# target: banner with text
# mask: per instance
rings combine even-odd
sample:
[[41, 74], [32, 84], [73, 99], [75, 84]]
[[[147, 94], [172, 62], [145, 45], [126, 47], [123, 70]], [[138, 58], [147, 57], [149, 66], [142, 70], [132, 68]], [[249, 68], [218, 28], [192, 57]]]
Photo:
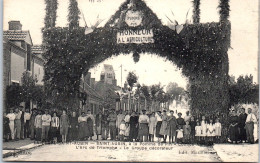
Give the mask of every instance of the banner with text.
[[117, 43], [119, 44], [123, 43], [122, 44], [134, 43], [136, 44], [147, 43], [154, 43], [153, 35], [153, 31], [152, 29], [146, 30], [148, 29], [143, 29], [141, 30], [126, 30], [118, 31], [117, 34]]

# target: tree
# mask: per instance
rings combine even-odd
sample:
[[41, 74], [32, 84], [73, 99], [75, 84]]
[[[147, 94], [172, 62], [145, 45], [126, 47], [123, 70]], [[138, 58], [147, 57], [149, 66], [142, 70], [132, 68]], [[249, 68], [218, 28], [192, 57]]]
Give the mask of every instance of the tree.
[[128, 86], [129, 84], [131, 91], [135, 83], [137, 83], [138, 78], [136, 74], [133, 72], [129, 72], [127, 78]]
[[21, 102], [25, 102], [25, 106], [28, 107], [30, 107], [30, 102], [33, 101], [38, 103], [36, 104], [43, 105], [41, 104], [45, 103], [45, 98], [44, 93], [43, 86], [40, 86], [36, 85], [37, 81], [37, 79], [32, 76], [29, 71], [25, 71], [22, 75], [21, 82], [23, 84], [19, 85], [12, 85], [8, 86], [6, 92], [7, 102], [6, 104], [8, 108], [20, 105]]
[[23, 103], [22, 94], [22, 87], [19, 85], [9, 85], [8, 87], [7, 85], [6, 94], [6, 107], [9, 108], [16, 106], [18, 106], [22, 101]]
[[171, 100], [179, 100], [179, 98], [180, 96], [185, 94], [185, 92], [184, 88], [180, 87], [179, 87], [177, 83], [172, 82], [168, 84], [166, 88], [166, 91], [169, 95]]
[[258, 105], [259, 101], [258, 97], [259, 85], [254, 83], [253, 82], [253, 76], [251, 75], [247, 76], [249, 75], [243, 76], [242, 75], [237, 78], [237, 81], [233, 82], [229, 84], [230, 102], [230, 104], [231, 106], [235, 104], [242, 103], [257, 103]]
[[33, 77], [30, 73], [31, 72], [25, 71], [22, 75], [21, 81], [22, 85], [22, 96], [24, 103], [25, 101], [26, 107], [30, 106], [30, 102], [33, 98], [33, 92], [34, 92], [37, 81], [37, 79]]
[[159, 109], [159, 105], [161, 100], [163, 97], [162, 97], [164, 92], [163, 89], [163, 88], [160, 83], [159, 84], [155, 84], [151, 86], [150, 87], [150, 91], [152, 103], [152, 110], [154, 111], [158, 109]]
[[147, 85], [143, 85], [140, 87], [140, 91], [143, 96], [144, 96], [145, 100], [145, 107], [146, 109], [148, 105], [147, 104], [148, 100], [149, 102], [150, 100], [151, 95], [150, 97], [150, 91], [148, 86]]

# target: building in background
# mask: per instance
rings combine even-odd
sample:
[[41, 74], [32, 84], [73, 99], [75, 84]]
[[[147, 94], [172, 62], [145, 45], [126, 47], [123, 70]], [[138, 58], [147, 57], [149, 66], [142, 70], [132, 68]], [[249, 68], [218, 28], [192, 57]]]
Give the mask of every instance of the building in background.
[[21, 21], [10, 21], [9, 24], [9, 30], [3, 32], [4, 42], [4, 58], [8, 59], [4, 61], [8, 68], [8, 64], [10, 64], [10, 72], [9, 77], [11, 81], [11, 85], [13, 83], [21, 84], [21, 78], [24, 71], [29, 71], [30, 73], [32, 69], [32, 65], [31, 61], [32, 55], [31, 48], [33, 44], [31, 39], [30, 32], [27, 30], [22, 30], [22, 26], [20, 22]]
[[43, 52], [42, 46], [40, 45], [35, 45], [33, 46], [32, 47], [32, 61], [31, 59], [32, 65], [32, 72], [33, 78], [34, 76], [37, 80], [37, 84], [36, 82], [37, 85], [42, 85], [44, 84], [43, 80], [44, 74], [44, 60], [42, 56]]
[[102, 82], [109, 84], [116, 86], [117, 84], [117, 80], [115, 78], [115, 73], [112, 65], [105, 64], [104, 63], [103, 68], [100, 75], [100, 81], [104, 81]]
[[95, 79], [93, 78], [91, 78], [91, 74], [89, 71], [87, 74], [83, 74], [81, 78], [80, 89], [80, 107], [81, 111], [85, 111], [85, 112], [90, 109], [93, 114], [97, 114], [99, 110], [99, 109], [103, 109], [103, 106], [104, 100], [100, 94], [95, 90]]
[[[3, 92], [6, 92], [7, 86], [12, 85], [21, 85], [21, 79], [23, 72], [27, 71], [31, 73], [32, 71], [32, 61], [31, 63], [32, 55], [31, 48], [33, 44], [31, 39], [30, 32], [27, 30], [22, 30], [22, 24], [18, 21], [10, 21], [9, 24], [9, 30], [3, 31], [3, 64], [4, 62], [3, 69]], [[6, 104], [6, 93], [4, 93], [3, 96], [3, 102]], [[3, 108], [4, 112], [6, 111], [6, 105], [5, 104]]]

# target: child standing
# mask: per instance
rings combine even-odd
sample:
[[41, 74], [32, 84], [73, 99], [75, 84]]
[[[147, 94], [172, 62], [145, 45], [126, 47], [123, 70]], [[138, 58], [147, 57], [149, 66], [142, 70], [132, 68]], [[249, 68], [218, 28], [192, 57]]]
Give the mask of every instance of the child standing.
[[121, 141], [125, 140], [124, 139], [126, 128], [125, 121], [123, 120], [122, 120], [119, 128], [120, 128], [119, 136], [119, 140]]
[[204, 143], [205, 143], [205, 139], [207, 135], [207, 124], [205, 116], [202, 116], [201, 127], [201, 132], [202, 130], [201, 135], [201, 139], [203, 142]]
[[201, 122], [197, 121], [197, 124], [195, 128], [195, 134], [196, 142], [199, 143], [200, 142], [200, 138], [202, 131], [202, 127], [201, 129], [200, 123]]
[[221, 127], [222, 129], [221, 122], [220, 124], [218, 117], [216, 120], [215, 126], [215, 130], [216, 142], [219, 143], [221, 135]]
[[151, 115], [151, 117], [149, 119], [149, 141], [152, 142], [154, 141], [154, 137], [156, 126], [156, 119], [154, 111]]
[[125, 134], [125, 141], [129, 141], [130, 127], [129, 123], [126, 123], [125, 126], [126, 127]]
[[177, 143], [182, 143], [183, 135], [183, 130], [181, 125], [178, 125], [178, 129], [176, 130], [177, 132]]
[[212, 145], [213, 143], [213, 139], [215, 135], [215, 127], [213, 123], [213, 119], [210, 119], [209, 125], [208, 123], [207, 126], [207, 135], [209, 143], [209, 145]]
[[191, 130], [190, 139], [191, 143], [194, 143], [195, 141], [195, 130], [196, 122], [194, 117], [192, 115], [190, 122]]
[[183, 126], [184, 138], [184, 143], [186, 143], [186, 144], [190, 142], [191, 126], [190, 128], [189, 121], [186, 121], [186, 125]]

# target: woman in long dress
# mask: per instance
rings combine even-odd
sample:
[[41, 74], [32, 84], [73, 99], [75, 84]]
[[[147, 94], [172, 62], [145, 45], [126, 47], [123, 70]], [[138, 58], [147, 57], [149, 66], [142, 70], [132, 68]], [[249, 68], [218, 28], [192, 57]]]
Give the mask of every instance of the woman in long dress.
[[100, 134], [101, 136], [102, 132], [102, 121], [101, 123], [102, 119], [102, 112], [100, 111], [96, 116], [96, 129], [97, 141]]
[[235, 110], [232, 110], [231, 113], [231, 115], [229, 119], [230, 123], [229, 132], [230, 139], [232, 143], [236, 143], [240, 140], [238, 140], [239, 136], [238, 123], [238, 117], [235, 112]]
[[60, 133], [62, 136], [62, 142], [65, 143], [67, 141], [68, 129], [70, 125], [69, 124], [69, 118], [67, 114], [66, 115], [66, 110], [63, 110], [63, 113], [60, 118]]
[[149, 140], [150, 142], [154, 142], [154, 137], [156, 126], [156, 122], [155, 113], [153, 112], [149, 120]]
[[201, 138], [201, 140], [202, 140], [204, 144], [205, 142], [205, 140], [207, 135], [206, 130], [207, 132], [207, 124], [206, 117], [204, 116], [202, 116], [201, 127], [201, 136], [200, 134]]
[[139, 121], [138, 119], [139, 125], [139, 130], [138, 135], [140, 138], [141, 143], [142, 141], [146, 142], [147, 140], [147, 138], [149, 134], [149, 130], [148, 126], [149, 122], [149, 118], [146, 114], [146, 110], [142, 110], [142, 114], [139, 117]]
[[167, 133], [167, 134], [169, 137], [169, 143], [173, 143], [174, 142], [176, 137], [177, 123], [176, 117], [172, 114], [174, 114], [174, 112], [172, 109], [170, 112], [170, 116], [168, 118]]
[[167, 135], [167, 126], [168, 120], [167, 122], [168, 118], [168, 117], [166, 113], [166, 110], [163, 111], [162, 123], [159, 134], [162, 135], [163, 135], [163, 142], [161, 143], [166, 143]]
[[53, 114], [53, 117], [51, 119], [51, 128], [50, 132], [52, 144], [53, 142], [54, 144], [57, 143], [58, 132], [59, 130], [58, 131], [59, 127], [59, 122], [60, 124], [59, 120], [59, 116], [58, 118], [55, 111]]
[[74, 111], [73, 110], [72, 115], [70, 118], [70, 140], [73, 141], [77, 140], [78, 138], [78, 117], [76, 116], [76, 112]]
[[79, 129], [79, 133], [78, 137], [79, 135], [79, 140], [84, 140], [86, 138], [87, 132], [86, 127], [87, 129], [87, 118], [85, 114], [85, 112], [82, 112], [80, 116], [78, 117]]
[[94, 133], [93, 129], [94, 125], [95, 121], [94, 123], [95, 119], [94, 121], [94, 116], [92, 115], [90, 110], [88, 110], [87, 117], [87, 126], [86, 131], [87, 129], [87, 135], [86, 135], [88, 140], [89, 137], [91, 141], [92, 139], [93, 135], [94, 137]]
[[160, 135], [160, 131], [162, 123], [162, 118], [161, 111], [158, 111], [155, 115], [157, 124], [156, 122], [156, 137], [158, 138], [158, 142], [160, 142], [160, 140], [162, 137], [162, 135]]
[[139, 118], [136, 112], [133, 112], [131, 117], [130, 118], [130, 122], [129, 120], [130, 127], [129, 140], [131, 141], [135, 140], [135, 141], [139, 140], [137, 139], [138, 135], [138, 120]]

